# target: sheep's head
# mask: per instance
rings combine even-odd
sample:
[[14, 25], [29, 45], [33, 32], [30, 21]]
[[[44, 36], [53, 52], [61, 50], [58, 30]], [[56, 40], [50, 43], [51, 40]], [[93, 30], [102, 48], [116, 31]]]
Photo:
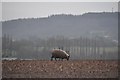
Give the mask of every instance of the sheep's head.
[[70, 52], [68, 51], [65, 52], [68, 54], [67, 59], [68, 61], [70, 57]]
[[70, 56], [71, 55], [67, 56], [67, 60], [69, 60]]

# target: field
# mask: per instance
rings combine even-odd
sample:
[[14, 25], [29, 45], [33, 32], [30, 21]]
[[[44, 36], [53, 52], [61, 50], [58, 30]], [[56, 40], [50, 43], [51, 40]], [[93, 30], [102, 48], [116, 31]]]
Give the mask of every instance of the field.
[[2, 63], [3, 70], [2, 77], [5, 78], [117, 78], [118, 76], [118, 63], [117, 61], [109, 60], [104, 61], [100, 60], [78, 60], [62, 61], [57, 61], [41, 60], [16, 60], [10, 61], [4, 60]]

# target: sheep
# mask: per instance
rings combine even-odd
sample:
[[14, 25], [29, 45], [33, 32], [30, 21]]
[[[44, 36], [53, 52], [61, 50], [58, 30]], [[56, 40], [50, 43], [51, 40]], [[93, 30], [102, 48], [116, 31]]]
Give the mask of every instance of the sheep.
[[65, 59], [69, 60], [70, 55], [65, 51], [60, 49], [53, 49], [51, 53], [52, 53], [51, 61], [52, 61], [54, 57], [56, 61], [56, 58], [59, 58], [59, 60], [62, 59], [62, 60]]

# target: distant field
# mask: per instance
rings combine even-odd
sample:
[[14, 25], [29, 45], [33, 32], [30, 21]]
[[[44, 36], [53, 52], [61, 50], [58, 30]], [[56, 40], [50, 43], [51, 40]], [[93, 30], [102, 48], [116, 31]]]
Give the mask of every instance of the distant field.
[[87, 61], [89, 60], [78, 60], [62, 61], [53, 61], [45, 60], [47, 61], [43, 60], [14, 60], [12, 61], [5, 61], [1, 62], [4, 64], [2, 64], [3, 68], [3, 72], [2, 77], [5, 78], [117, 78], [118, 76], [118, 62], [116, 61], [109, 60], [104, 61], [100, 60], [93, 60]]

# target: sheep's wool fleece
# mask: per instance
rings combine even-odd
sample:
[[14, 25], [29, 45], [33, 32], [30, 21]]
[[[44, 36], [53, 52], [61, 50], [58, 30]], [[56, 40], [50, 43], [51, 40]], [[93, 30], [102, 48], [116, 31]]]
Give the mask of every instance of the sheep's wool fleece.
[[53, 49], [52, 52], [59, 52], [63, 53], [68, 56], [69, 56], [66, 52], [66, 51], [59, 49]]

